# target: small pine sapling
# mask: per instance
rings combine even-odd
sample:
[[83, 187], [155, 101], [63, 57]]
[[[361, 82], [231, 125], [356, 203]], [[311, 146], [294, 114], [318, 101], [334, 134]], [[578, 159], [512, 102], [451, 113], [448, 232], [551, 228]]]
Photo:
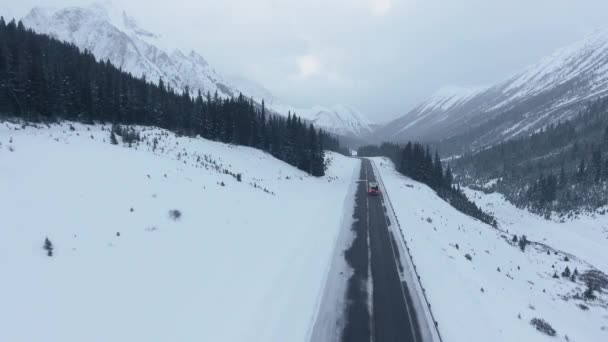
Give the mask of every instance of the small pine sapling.
[[43, 247], [43, 249], [47, 251], [47, 255], [52, 258], [53, 254], [54, 247], [52, 243], [49, 239], [50, 238], [46, 237], [45, 240]]

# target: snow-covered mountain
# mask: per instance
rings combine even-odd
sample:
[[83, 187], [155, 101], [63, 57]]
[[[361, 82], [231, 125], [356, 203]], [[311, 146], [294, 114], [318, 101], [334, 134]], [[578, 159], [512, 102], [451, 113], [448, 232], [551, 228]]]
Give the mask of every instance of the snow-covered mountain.
[[272, 111], [285, 115], [290, 112], [295, 113], [305, 119], [313, 123], [316, 127], [320, 127], [331, 133], [346, 137], [360, 138], [371, 133], [374, 127], [372, 122], [356, 109], [350, 106], [339, 104], [328, 106], [315, 106], [308, 108], [294, 106], [286, 104], [267, 89], [256, 82], [238, 76], [234, 76], [229, 78], [232, 83], [237, 88], [260, 103], [264, 99], [266, 107]]
[[389, 123], [377, 131], [376, 135], [383, 139], [402, 141], [410, 139], [457, 142], [462, 146], [469, 146], [476, 148], [533, 132], [549, 124], [569, 119], [585, 106], [591, 100], [608, 95], [608, 30], [598, 30], [580, 41], [559, 50], [516, 75], [493, 86], [469, 89], [451, 87], [442, 90], [403, 116]]
[[370, 122], [354, 109], [343, 105], [328, 107], [318, 106], [302, 109], [280, 103], [270, 91], [254, 82], [238, 76], [224, 77], [211, 66], [200, 54], [193, 50], [186, 53], [173, 47], [159, 35], [142, 28], [132, 16], [108, 3], [95, 3], [87, 7], [69, 7], [58, 9], [37, 7], [32, 9], [26, 17], [22, 19], [24, 25], [40, 33], [48, 34], [57, 38], [74, 44], [82, 49], [88, 49], [98, 60], [109, 60], [115, 65], [137, 76], [145, 75], [148, 80], [156, 82], [162, 77], [165, 83], [182, 92], [187, 86], [194, 95], [199, 89], [204, 93], [217, 91], [221, 97], [230, 97], [242, 93], [260, 103], [264, 99], [269, 110], [285, 116], [291, 111], [314, 123], [318, 127], [335, 134], [358, 137], [371, 131]]
[[185, 53], [177, 49], [169, 48], [160, 35], [151, 32], [140, 27], [134, 18], [107, 3], [82, 7], [70, 7], [59, 9], [37, 7], [32, 9], [23, 20], [24, 25], [40, 33], [48, 34], [58, 39], [70, 42], [81, 48], [91, 51], [98, 60], [109, 60], [115, 65], [139, 77], [145, 75], [147, 79], [156, 82], [162, 77], [165, 83], [178, 90], [183, 90], [187, 86], [194, 92], [200, 90], [205, 93], [217, 91], [220, 96], [228, 97], [238, 93], [220, 74], [213, 69], [201, 55], [194, 51]]
[[349, 137], [361, 137], [372, 132], [373, 123], [357, 110], [352, 107], [346, 105], [320, 106], [314, 106], [311, 108], [300, 108], [279, 103], [272, 103], [267, 106], [275, 111], [283, 113], [288, 112], [292, 112], [313, 123], [315, 126], [320, 127], [329, 132], [337, 135]]

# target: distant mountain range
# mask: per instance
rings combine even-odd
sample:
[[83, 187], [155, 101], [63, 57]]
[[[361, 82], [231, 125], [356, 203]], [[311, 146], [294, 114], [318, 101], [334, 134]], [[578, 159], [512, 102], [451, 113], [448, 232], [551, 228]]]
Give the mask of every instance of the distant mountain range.
[[470, 150], [476, 150], [489, 145], [534, 132], [547, 125], [569, 119], [583, 108], [590, 101], [608, 95], [608, 30], [598, 30], [580, 41], [559, 50], [507, 80], [490, 86], [473, 88], [445, 87], [404, 115], [384, 125], [376, 125], [355, 109], [346, 105], [320, 106], [301, 108], [285, 103], [257, 83], [239, 76], [223, 77], [196, 51], [185, 52], [174, 48], [159, 35], [142, 28], [132, 16], [107, 4], [96, 4], [86, 7], [69, 7], [57, 9], [35, 7], [23, 20], [24, 24], [38, 32], [47, 34], [89, 50], [100, 60], [106, 60], [137, 76], [144, 76], [155, 83], [162, 77], [165, 83], [180, 91], [189, 88], [191, 92], [217, 93], [224, 98], [242, 93], [260, 103], [264, 100], [268, 109], [281, 115], [293, 112], [327, 131], [343, 137], [345, 141], [357, 144], [368, 142], [416, 140], [439, 144], [446, 153], [457, 154]]
[[177, 49], [160, 48], [164, 45], [160, 36], [140, 27], [134, 18], [108, 5], [96, 4], [88, 7], [71, 7], [60, 9], [43, 8], [37, 7], [31, 10], [23, 20], [24, 25], [37, 32], [50, 35], [60, 40], [68, 41], [83, 49], [90, 50], [98, 60], [109, 60], [115, 65], [137, 76], [145, 76], [149, 80], [157, 83], [162, 76], [165, 83], [176, 89], [183, 90], [187, 85], [193, 90], [213, 93], [217, 91], [219, 95], [224, 97], [238, 95], [238, 91], [230, 86], [226, 80], [208, 64], [202, 56], [194, 51], [184, 53]]
[[516, 137], [529, 134], [550, 124], [570, 119], [591, 101], [608, 95], [608, 30], [598, 30], [580, 41], [559, 50], [516, 75], [493, 86], [476, 88], [463, 88], [451, 87], [443, 89], [404, 115], [375, 130], [369, 138], [374, 141], [387, 140], [402, 142], [409, 140], [417, 140], [439, 143], [443, 149], [453, 153], [459, 153], [468, 149], [477, 149]]
[[373, 126], [363, 115], [351, 107], [340, 105], [330, 107], [318, 106], [311, 108], [298, 108], [282, 103], [269, 91], [256, 83], [238, 76], [224, 77], [218, 72], [197, 52], [193, 50], [186, 53], [174, 48], [159, 35], [142, 28], [132, 16], [105, 2], [84, 7], [49, 8], [35, 7], [22, 20], [25, 26], [39, 33], [47, 34], [61, 40], [73, 43], [80, 48], [90, 50], [98, 60], [107, 60], [138, 77], [145, 76], [148, 80], [157, 83], [161, 77], [166, 84], [179, 91], [183, 91], [187, 87], [193, 95], [199, 91], [212, 94], [216, 92], [222, 97], [232, 97], [242, 93], [260, 103], [264, 99], [268, 109], [285, 116], [291, 111], [329, 132], [346, 137], [357, 139], [364, 135], [370, 134]]

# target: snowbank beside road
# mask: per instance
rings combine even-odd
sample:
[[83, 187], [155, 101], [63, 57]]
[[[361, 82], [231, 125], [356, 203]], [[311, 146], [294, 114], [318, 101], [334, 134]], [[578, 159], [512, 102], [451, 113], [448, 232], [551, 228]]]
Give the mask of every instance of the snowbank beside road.
[[[36, 128], [1, 122], [0, 127], [0, 242], [0, 268], [3, 279], [0, 283], [0, 341], [305, 341], [314, 317], [318, 299], [341, 225], [343, 206], [360, 161], [328, 152], [331, 162], [326, 177], [314, 178], [258, 150], [183, 137], [158, 129], [140, 128], [144, 141], [130, 148], [122, 145], [111, 145], [109, 127], [62, 124]], [[47, 257], [42, 246], [47, 235], [54, 246], [54, 257]], [[177, 219], [169, 217], [169, 210], [178, 210], [182, 215]]]
[[[579, 279], [574, 282], [560, 275], [566, 266], [581, 273], [593, 269], [592, 265], [559, 247], [531, 244], [522, 252], [517, 244], [511, 242], [512, 235], [504, 231], [498, 230], [460, 213], [440, 198], [430, 188], [398, 174], [389, 160], [384, 158], [373, 158], [381, 174], [402, 229], [402, 233], [408, 244], [444, 341], [548, 341], [554, 339], [536, 330], [529, 322], [534, 318], [544, 319], [555, 329], [558, 337], [562, 340], [568, 336], [569, 341], [600, 341], [608, 339], [607, 304], [606, 295], [601, 295], [600, 300], [588, 301], [575, 298], [585, 290], [585, 284]], [[559, 278], [552, 278], [556, 272]]]

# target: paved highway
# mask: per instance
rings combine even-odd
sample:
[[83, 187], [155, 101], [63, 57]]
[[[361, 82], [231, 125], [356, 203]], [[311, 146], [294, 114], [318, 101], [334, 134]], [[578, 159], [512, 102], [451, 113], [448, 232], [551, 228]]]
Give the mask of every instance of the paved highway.
[[370, 161], [363, 158], [359, 184], [355, 200], [355, 222], [353, 226], [356, 236], [352, 246], [345, 254], [347, 261], [354, 270], [354, 274], [349, 280], [347, 292], [348, 304], [346, 315], [346, 323], [342, 336], [342, 341], [347, 342], [371, 341], [378, 342], [423, 342], [421, 337], [416, 315], [411, 304], [411, 298], [406, 285], [401, 283], [399, 274], [400, 264], [397, 247], [393, 245], [393, 238], [388, 228], [389, 221], [382, 200], [382, 194], [374, 196], [367, 195], [367, 183], [376, 181]]

